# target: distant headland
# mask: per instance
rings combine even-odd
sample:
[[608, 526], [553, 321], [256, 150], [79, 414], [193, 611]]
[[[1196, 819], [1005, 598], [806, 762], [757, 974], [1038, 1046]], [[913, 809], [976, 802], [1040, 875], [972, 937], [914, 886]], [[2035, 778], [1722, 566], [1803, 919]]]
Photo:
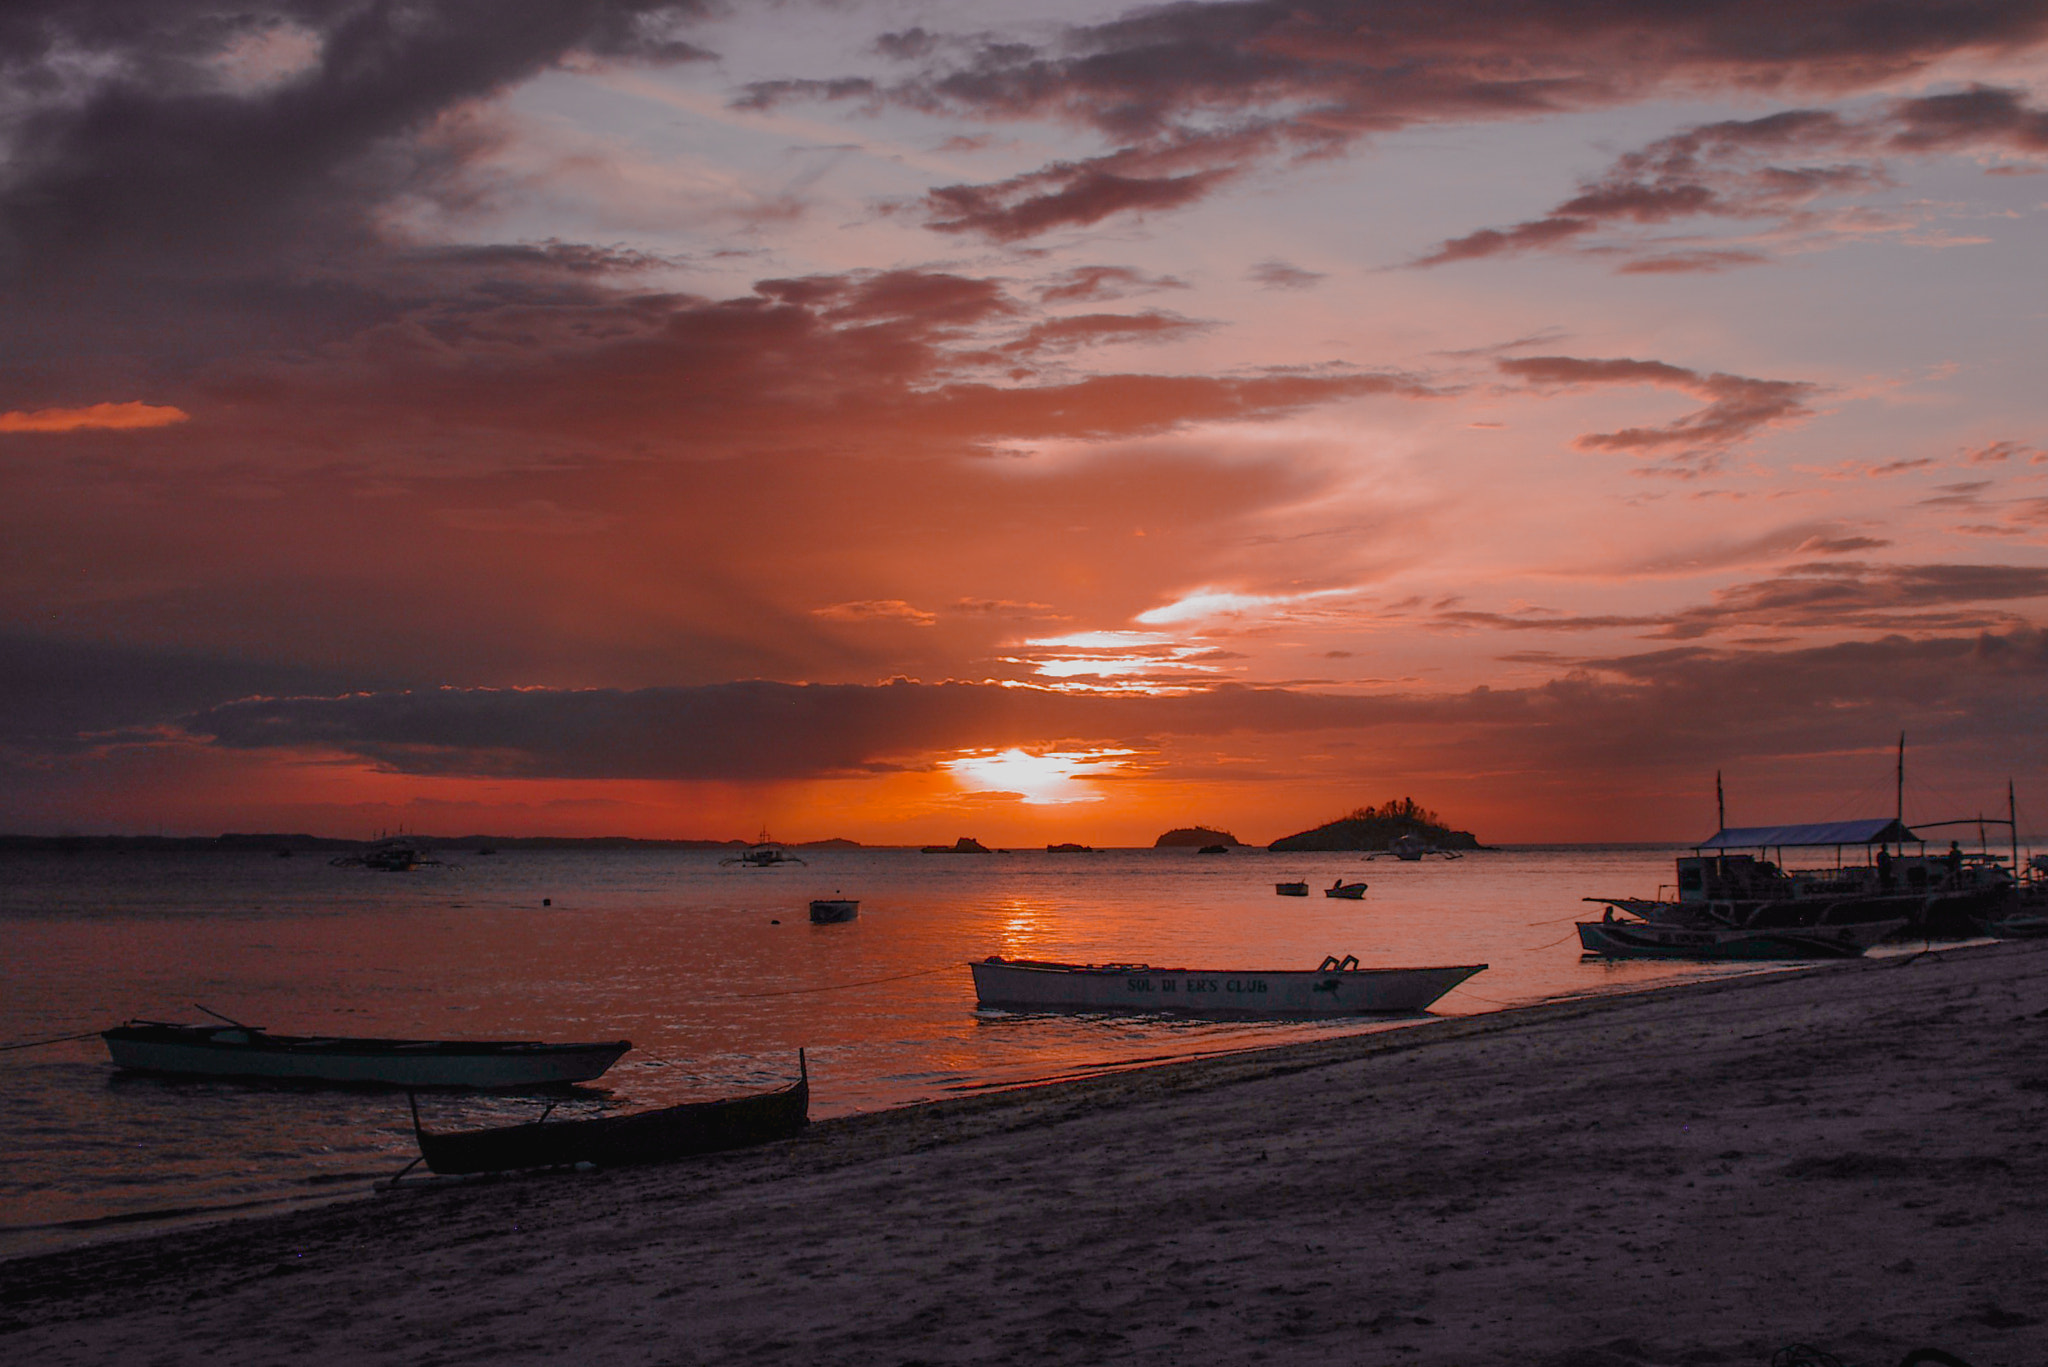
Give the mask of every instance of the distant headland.
[[1438, 815], [1405, 796], [1376, 807], [1368, 805], [1327, 824], [1274, 841], [1267, 847], [1275, 852], [1380, 851], [1391, 849], [1396, 841], [1409, 835], [1441, 850], [1474, 850], [1483, 849], [1472, 832], [1449, 829]]
[[[69, 835], [45, 836], [0, 834], [0, 852], [166, 852], [239, 851], [269, 853], [280, 851], [341, 852], [364, 850], [385, 842], [379, 839], [350, 839], [298, 833], [229, 833], [214, 837], [196, 836]], [[607, 836], [592, 837], [467, 835], [449, 836], [403, 833], [384, 838], [428, 848], [476, 847], [497, 850], [703, 850], [744, 848], [756, 842], [738, 839], [672, 839]], [[811, 841], [779, 842], [789, 849], [864, 849], [859, 842], [841, 837]]]

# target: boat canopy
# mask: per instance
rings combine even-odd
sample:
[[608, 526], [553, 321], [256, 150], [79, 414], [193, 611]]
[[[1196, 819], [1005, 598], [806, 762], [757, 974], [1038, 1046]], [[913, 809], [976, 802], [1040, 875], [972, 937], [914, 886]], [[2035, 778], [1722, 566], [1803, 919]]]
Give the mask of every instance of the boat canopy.
[[1850, 821], [1743, 828], [1726, 828], [1694, 847], [1699, 850], [1752, 849], [1771, 847], [1796, 847], [1866, 845], [1921, 840], [1918, 836], [1895, 818], [1874, 818]]

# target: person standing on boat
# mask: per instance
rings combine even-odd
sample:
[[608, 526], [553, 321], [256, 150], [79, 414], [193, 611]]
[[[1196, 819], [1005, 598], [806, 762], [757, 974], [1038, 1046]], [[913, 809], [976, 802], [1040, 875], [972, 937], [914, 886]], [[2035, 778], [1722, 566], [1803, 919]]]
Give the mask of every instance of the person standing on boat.
[[1952, 840], [1945, 857], [1949, 880], [1952, 886], [1959, 885], [1963, 860], [1963, 856], [1957, 841]]
[[1893, 887], [1892, 857], [1887, 847], [1881, 846], [1875, 857], [1881, 891], [1890, 892]]

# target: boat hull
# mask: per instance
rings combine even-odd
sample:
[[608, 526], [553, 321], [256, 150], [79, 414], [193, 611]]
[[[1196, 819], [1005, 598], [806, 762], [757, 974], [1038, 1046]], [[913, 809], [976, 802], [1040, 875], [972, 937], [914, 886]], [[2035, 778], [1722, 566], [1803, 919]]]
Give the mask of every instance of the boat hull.
[[992, 959], [969, 964], [981, 1007], [1034, 1012], [1164, 1013], [1224, 1017], [1300, 1017], [1418, 1013], [1487, 965], [1270, 971], [1157, 968], [1146, 965], [1091, 966]]
[[1729, 928], [1787, 930], [1870, 923], [1891, 923], [1893, 938], [1963, 938], [1978, 932], [1984, 920], [2009, 894], [1996, 887], [1913, 893], [1839, 895], [1775, 899], [1670, 901], [1638, 898], [1590, 897], [1583, 900], [1611, 906], [1621, 913], [1654, 923], [1703, 929]]
[[809, 919], [816, 924], [826, 924], [848, 922], [857, 918], [859, 901], [850, 899], [819, 899], [809, 902]]
[[132, 1023], [102, 1033], [115, 1066], [130, 1070], [175, 1076], [397, 1088], [511, 1091], [589, 1081], [599, 1077], [632, 1047], [629, 1041], [554, 1044], [519, 1041], [438, 1041], [286, 1036], [239, 1028]]
[[587, 1164], [609, 1167], [662, 1162], [695, 1155], [741, 1148], [793, 1137], [808, 1125], [808, 1078], [783, 1089], [748, 1097], [679, 1105], [652, 1111], [582, 1120], [534, 1123], [480, 1130], [436, 1133], [415, 1126], [416, 1139], [427, 1167], [436, 1174], [453, 1175]]
[[1364, 883], [1342, 884], [1323, 889], [1324, 895], [1329, 898], [1352, 900], [1361, 900], [1367, 890], [1368, 885]]
[[1608, 958], [1693, 960], [1698, 961], [1754, 961], [1859, 958], [1873, 945], [1904, 927], [1902, 920], [1807, 927], [1757, 928], [1709, 928], [1616, 920], [1577, 923], [1584, 952]]

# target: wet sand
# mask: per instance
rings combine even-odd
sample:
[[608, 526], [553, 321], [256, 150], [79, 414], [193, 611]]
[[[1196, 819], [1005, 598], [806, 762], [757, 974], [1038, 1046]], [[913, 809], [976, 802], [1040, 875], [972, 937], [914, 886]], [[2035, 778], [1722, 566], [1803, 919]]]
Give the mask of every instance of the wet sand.
[[822, 1123], [792, 1143], [657, 1168], [444, 1185], [0, 1264], [0, 1361], [43, 1364], [868, 1363], [1390, 1363], [1583, 1367], [1767, 1362], [1779, 1347], [1808, 1342], [1854, 1366], [1891, 1367], [1912, 1346], [1940, 1346], [1978, 1367], [2048, 1364], [2048, 943], [2017, 943], [1850, 963], [1547, 1006]]

